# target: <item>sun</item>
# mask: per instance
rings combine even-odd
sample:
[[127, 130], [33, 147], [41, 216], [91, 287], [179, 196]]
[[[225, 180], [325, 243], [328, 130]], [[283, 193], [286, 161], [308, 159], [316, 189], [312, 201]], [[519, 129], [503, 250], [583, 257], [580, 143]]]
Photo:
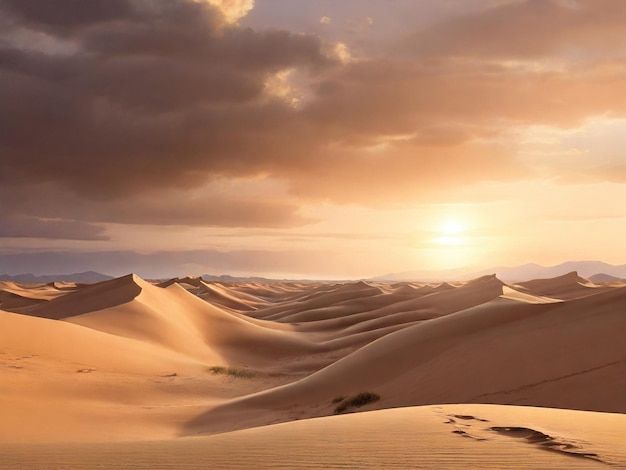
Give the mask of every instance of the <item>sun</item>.
[[447, 219], [437, 228], [436, 233], [439, 235], [433, 240], [436, 245], [457, 246], [465, 244], [467, 240], [463, 235], [467, 230], [467, 226], [462, 221], [454, 219]]
[[466, 225], [460, 221], [456, 220], [445, 220], [442, 224], [439, 230], [440, 234], [452, 236], [460, 234], [466, 231], [467, 229]]

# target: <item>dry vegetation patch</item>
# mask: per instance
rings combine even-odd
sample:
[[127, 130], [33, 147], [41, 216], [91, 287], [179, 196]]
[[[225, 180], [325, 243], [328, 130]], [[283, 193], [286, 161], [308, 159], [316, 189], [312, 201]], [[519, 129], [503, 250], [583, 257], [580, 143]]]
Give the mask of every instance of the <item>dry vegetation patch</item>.
[[335, 409], [335, 414], [340, 414], [346, 411], [351, 408], [358, 408], [367, 405], [367, 404], [376, 402], [380, 400], [380, 395], [370, 392], [361, 392], [349, 398], [337, 397], [331, 403], [339, 403]]
[[245, 368], [240, 367], [226, 366], [213, 366], [208, 368], [208, 371], [216, 375], [225, 375], [238, 378], [252, 378], [256, 376], [256, 373], [252, 371]]

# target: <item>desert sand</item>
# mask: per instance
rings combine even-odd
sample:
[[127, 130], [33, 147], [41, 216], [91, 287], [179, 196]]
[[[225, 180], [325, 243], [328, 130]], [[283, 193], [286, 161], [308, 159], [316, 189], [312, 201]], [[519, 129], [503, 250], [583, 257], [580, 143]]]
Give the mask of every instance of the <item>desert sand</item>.
[[544, 468], [626, 468], [626, 342], [626, 283], [594, 283], [572, 273], [561, 277], [506, 284], [493, 275], [458, 283], [310, 282], [222, 283], [186, 278], [149, 282], [133, 274], [97, 284], [54, 283], [37, 285], [0, 284], [0, 469], [158, 468]]

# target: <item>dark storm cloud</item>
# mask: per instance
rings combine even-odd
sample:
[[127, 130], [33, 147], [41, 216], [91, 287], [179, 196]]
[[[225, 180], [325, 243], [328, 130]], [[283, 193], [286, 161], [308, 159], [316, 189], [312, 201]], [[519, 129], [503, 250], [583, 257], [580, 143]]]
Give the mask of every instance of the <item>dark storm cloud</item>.
[[[420, 197], [429, 192], [482, 181], [519, 179], [530, 174], [515, 159], [515, 150], [505, 143], [509, 128], [534, 124], [569, 126], [597, 114], [623, 114], [626, 109], [623, 74], [619, 54], [606, 56], [605, 40], [611, 37], [616, 51], [625, 45], [623, 1], [524, 1], [491, 8], [443, 22], [411, 37], [403, 58], [391, 50], [388, 58], [344, 62], [317, 36], [275, 30], [259, 31], [229, 23], [218, 8], [189, 0], [101, 1], [0, 0], [0, 13], [25, 33], [43, 31], [50, 37], [70, 41], [66, 53], [49, 54], [8, 41], [0, 49], [0, 185], [54, 186], [81, 202], [36, 209], [41, 200], [33, 197], [24, 214], [99, 222], [263, 226], [286, 226], [301, 223], [295, 205], [274, 200], [255, 200], [228, 193], [221, 196], [223, 210], [187, 208], [179, 194], [182, 210], [158, 209], [144, 201], [158, 192], [197, 188], [215, 179], [267, 176], [286, 181], [293, 196], [345, 202], [374, 203]], [[266, 79], [287, 68], [299, 69], [311, 87], [299, 109], [265, 90]], [[585, 59], [559, 68], [518, 67], [492, 61], [545, 55], [569, 44], [582, 48]]]
[[[39, 238], [66, 238], [71, 239], [96, 236], [100, 232], [94, 232], [97, 223], [240, 227], [290, 227], [304, 225], [313, 221], [299, 216], [297, 205], [274, 198], [266, 197], [261, 199], [220, 193], [216, 191], [194, 195], [186, 192], [169, 191], [154, 191], [128, 198], [88, 200], [54, 185], [3, 185], [0, 189], [0, 200], [4, 201], [0, 209], [0, 235]], [[60, 218], [57, 222], [35, 223], [38, 219], [21, 217], [20, 214], [30, 214], [41, 219]], [[20, 235], [6, 235], [10, 232], [15, 233], [15, 224], [19, 221]], [[62, 227], [68, 228], [68, 237], [62, 237]], [[49, 235], [54, 226], [56, 236]], [[70, 222], [77, 218], [80, 222]]]
[[14, 22], [27, 27], [39, 28], [60, 34], [65, 34], [79, 28], [104, 22], [127, 18], [132, 15], [133, 9], [129, 0], [56, 0], [52, 1], [38, 0], [0, 0], [0, 9]]
[[[14, 46], [0, 49], [0, 143], [4, 167], [0, 180], [57, 181], [82, 194], [92, 197], [137, 193], [156, 186], [185, 187], [197, 185], [213, 173], [252, 175], [264, 171], [266, 152], [279, 153], [279, 141], [267, 148], [266, 132], [278, 131], [290, 117], [291, 111], [285, 104], [263, 97], [264, 84], [269, 75], [285, 67], [303, 65], [318, 69], [334, 62], [324, 52], [320, 38], [281, 31], [257, 32], [228, 25], [214, 7], [189, 1], [138, 2], [136, 10], [110, 24], [110, 16], [90, 15], [89, 27], [75, 35], [79, 48], [74, 54], [51, 55]], [[45, 21], [29, 9], [20, 10], [26, 27], [34, 27]], [[5, 11], [15, 14], [17, 3], [4, 4]], [[56, 25], [61, 19], [55, 15], [48, 23]], [[66, 18], [68, 25], [76, 24], [75, 18]]]

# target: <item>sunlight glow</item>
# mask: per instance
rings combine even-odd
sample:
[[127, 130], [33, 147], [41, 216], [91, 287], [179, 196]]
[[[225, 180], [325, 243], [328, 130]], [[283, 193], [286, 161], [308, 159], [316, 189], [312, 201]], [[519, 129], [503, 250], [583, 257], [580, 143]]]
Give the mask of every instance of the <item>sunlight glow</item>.
[[462, 222], [457, 219], [446, 219], [438, 228], [435, 232], [439, 235], [431, 241], [436, 245], [451, 246], [460, 246], [468, 244], [468, 238], [462, 235], [467, 231], [467, 226]]
[[459, 234], [464, 232], [468, 229], [463, 223], [457, 220], [446, 220], [441, 226], [439, 231], [443, 234], [451, 236]]
[[438, 237], [433, 241], [437, 244], [442, 245], [457, 246], [465, 244], [466, 239], [465, 237], [453, 236], [440, 236], [442, 237]]

